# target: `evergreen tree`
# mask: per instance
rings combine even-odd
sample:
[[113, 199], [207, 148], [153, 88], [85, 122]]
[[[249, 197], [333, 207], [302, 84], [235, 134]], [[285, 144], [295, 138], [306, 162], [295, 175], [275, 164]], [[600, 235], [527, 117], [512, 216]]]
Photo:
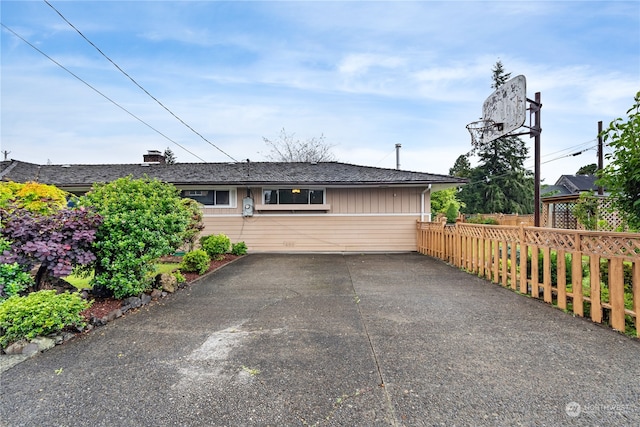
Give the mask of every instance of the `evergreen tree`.
[[459, 156], [456, 160], [452, 168], [449, 169], [449, 175], [459, 177], [466, 178], [470, 176], [471, 171], [471, 167], [469, 159], [468, 154], [464, 154]]
[[[492, 141], [479, 144], [474, 148], [474, 152], [479, 158], [479, 165], [469, 171], [469, 184], [463, 186], [458, 198], [464, 205], [463, 212], [468, 213], [508, 213], [529, 214], [533, 212], [534, 202], [534, 185], [533, 174], [524, 168], [523, 164], [528, 155], [528, 149], [523, 141], [519, 137], [505, 136]], [[492, 70], [492, 88], [498, 88], [509, 80], [511, 74], [505, 72], [502, 62], [498, 61]]]
[[171, 149], [167, 147], [164, 152], [164, 155], [166, 164], [175, 164], [176, 162], [176, 157], [172, 150]]
[[505, 73], [505, 71], [502, 63], [499, 59], [494, 66], [492, 70], [492, 81], [491, 88], [496, 89], [500, 87], [510, 79], [512, 73]]

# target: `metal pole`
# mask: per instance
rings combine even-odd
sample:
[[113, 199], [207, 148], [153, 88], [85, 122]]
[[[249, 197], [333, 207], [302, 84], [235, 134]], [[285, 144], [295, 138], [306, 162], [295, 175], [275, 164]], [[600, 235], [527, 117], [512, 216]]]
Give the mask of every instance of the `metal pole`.
[[[603, 168], [603, 139], [601, 135], [602, 134], [602, 130], [603, 122], [599, 120], [598, 125], [598, 171], [601, 171]], [[598, 186], [598, 195], [604, 195], [604, 189], [602, 186]]]
[[534, 227], [540, 227], [540, 208], [541, 204], [540, 191], [540, 148], [541, 136], [540, 138], [541, 130], [541, 92], [535, 92], [535, 110], [534, 133], [535, 140], [534, 147], [535, 166], [534, 177], [535, 184], [534, 193]]

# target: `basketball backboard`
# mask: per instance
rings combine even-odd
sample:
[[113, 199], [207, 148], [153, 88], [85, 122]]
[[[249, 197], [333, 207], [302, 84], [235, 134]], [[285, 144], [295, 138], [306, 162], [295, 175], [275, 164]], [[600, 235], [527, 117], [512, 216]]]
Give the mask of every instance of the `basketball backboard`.
[[485, 101], [483, 105], [482, 115], [482, 119], [486, 121], [493, 121], [494, 125], [486, 129], [483, 133], [482, 138], [483, 142], [489, 142], [506, 135], [523, 126], [526, 119], [526, 107], [527, 103], [526, 88], [526, 80], [523, 75], [519, 75], [506, 82], [492, 93]]

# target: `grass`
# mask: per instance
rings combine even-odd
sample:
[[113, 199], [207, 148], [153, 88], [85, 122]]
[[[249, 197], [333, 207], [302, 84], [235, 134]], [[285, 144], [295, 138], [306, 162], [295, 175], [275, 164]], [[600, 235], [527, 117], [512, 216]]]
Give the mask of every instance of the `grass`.
[[[90, 289], [91, 287], [90, 282], [93, 277], [93, 272], [89, 277], [79, 277], [72, 274], [64, 278], [68, 282], [70, 283], [78, 289]], [[170, 273], [174, 271], [179, 267], [180, 263], [159, 263], [155, 265], [154, 276], [158, 274], [166, 273]]]

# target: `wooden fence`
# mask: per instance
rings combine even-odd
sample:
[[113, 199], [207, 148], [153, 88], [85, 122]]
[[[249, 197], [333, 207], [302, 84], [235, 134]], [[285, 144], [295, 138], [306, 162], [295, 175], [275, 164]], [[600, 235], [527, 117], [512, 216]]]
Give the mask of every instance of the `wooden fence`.
[[[640, 233], [616, 233], [517, 226], [500, 226], [458, 223], [450, 226], [434, 222], [418, 222], [418, 252], [441, 259], [457, 267], [506, 287], [554, 305], [563, 310], [571, 311], [578, 316], [589, 316], [595, 323], [606, 323], [618, 331], [629, 332], [635, 330], [635, 336], [640, 335]], [[603, 276], [608, 277], [604, 282], [600, 282]]]

